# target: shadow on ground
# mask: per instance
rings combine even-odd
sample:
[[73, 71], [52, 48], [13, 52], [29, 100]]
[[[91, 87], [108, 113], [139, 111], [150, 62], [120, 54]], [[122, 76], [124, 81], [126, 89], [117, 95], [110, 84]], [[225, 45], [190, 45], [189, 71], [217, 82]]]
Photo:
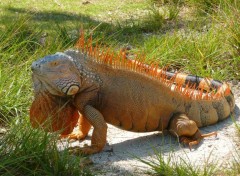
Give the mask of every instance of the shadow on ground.
[[[176, 138], [168, 134], [163, 134], [158, 132], [148, 133], [134, 133], [123, 131], [112, 126], [109, 126], [108, 135], [108, 143], [102, 152], [92, 155], [91, 158], [95, 166], [111, 172], [113, 172], [109, 170], [126, 173], [132, 171], [129, 173], [134, 173], [142, 169], [146, 169], [146, 165], [142, 163], [139, 159], [154, 161], [157, 162], [157, 156], [160, 152], [163, 157], [168, 157], [172, 154], [179, 157], [184, 158], [192, 164], [201, 164], [206, 163], [206, 159], [210, 160], [209, 158], [213, 159], [213, 161], [224, 161], [228, 162], [232, 155], [231, 152], [234, 151], [235, 146], [234, 142], [235, 130], [232, 118], [229, 118], [216, 124], [208, 127], [201, 128], [202, 133], [207, 133], [215, 131], [219, 132], [218, 133], [218, 137], [210, 137], [203, 140], [200, 145], [194, 148], [190, 151], [188, 148], [181, 145]], [[235, 109], [235, 118], [239, 123], [240, 112], [239, 105], [240, 101]], [[88, 142], [90, 142], [90, 138], [88, 138]], [[82, 145], [83, 141], [79, 144]]]
[[[188, 153], [192, 153], [196, 152], [209, 143], [217, 143], [221, 138], [222, 133], [225, 129], [230, 128], [234, 126], [232, 118], [229, 117], [225, 120], [217, 123], [217, 124], [205, 127], [200, 129], [202, 133], [207, 133], [211, 132], [216, 131], [220, 134], [217, 138], [213, 137], [206, 138], [197, 146], [195, 146], [191, 151], [186, 145], [185, 147], [179, 143], [177, 138], [169, 134], [164, 132], [164, 134], [160, 132], [142, 133], [136, 133], [132, 132], [124, 131], [113, 126], [109, 125], [108, 131], [108, 135], [107, 140], [108, 142], [103, 151], [97, 154], [91, 156], [94, 162], [103, 164], [104, 163], [109, 163], [121, 161], [125, 162], [126, 161], [138, 158], [145, 158], [157, 155], [156, 154], [156, 151], [161, 152], [164, 156], [172, 152], [178, 152], [184, 150]], [[72, 144], [76, 146], [79, 145], [81, 146], [86, 143], [90, 145], [91, 135], [83, 141], [78, 141]], [[240, 113], [239, 105], [236, 105], [235, 109], [234, 114], [236, 121], [239, 121]]]

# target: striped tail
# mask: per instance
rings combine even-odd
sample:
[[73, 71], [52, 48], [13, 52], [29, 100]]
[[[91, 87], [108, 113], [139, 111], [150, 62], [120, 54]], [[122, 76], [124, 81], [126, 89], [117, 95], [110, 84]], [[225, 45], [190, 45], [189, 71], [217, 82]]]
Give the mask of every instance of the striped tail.
[[[163, 81], [164, 82], [174, 91], [178, 91], [184, 95], [185, 95], [190, 98], [195, 99], [205, 99], [207, 100], [220, 99], [223, 97], [227, 97], [233, 94], [230, 87], [227, 83], [221, 82], [220, 81], [209, 78], [205, 78], [193, 75], [190, 75], [182, 73], [177, 73], [169, 72], [164, 69], [157, 68], [157, 70], [153, 70], [159, 74]], [[138, 66], [142, 68], [144, 68], [146, 73], [153, 71], [151, 66], [148, 65], [136, 60], [129, 60]]]

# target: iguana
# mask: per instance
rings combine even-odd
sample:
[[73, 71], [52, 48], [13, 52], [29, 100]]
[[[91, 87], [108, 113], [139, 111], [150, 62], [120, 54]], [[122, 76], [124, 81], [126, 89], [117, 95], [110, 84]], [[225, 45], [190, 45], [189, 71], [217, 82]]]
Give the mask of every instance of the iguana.
[[[212, 135], [216, 135], [216, 132], [205, 134], [200, 134], [199, 127], [210, 125], [227, 118], [233, 110], [235, 105], [235, 100], [229, 85], [215, 80], [185, 74], [168, 72], [164, 69], [160, 69], [155, 65], [147, 65], [140, 61], [144, 59], [129, 60], [124, 53], [115, 54], [109, 50], [100, 51], [99, 46], [92, 47], [91, 37], [86, 43], [83, 32], [75, 50], [69, 50], [44, 57], [32, 63], [33, 81], [34, 85], [35, 97], [30, 110], [30, 119], [33, 127], [42, 127], [49, 131], [62, 130], [62, 136], [77, 139], [84, 139], [87, 135], [92, 125], [93, 127], [93, 132], [91, 140], [91, 145], [80, 149], [82, 153], [90, 154], [100, 152], [104, 147], [106, 143], [107, 131], [107, 123], [111, 124], [122, 129], [135, 132], [141, 132], [160, 131], [167, 130], [174, 135], [179, 137], [182, 142], [190, 146], [198, 144], [202, 138]], [[78, 120], [79, 132], [71, 133]], [[45, 125], [48, 118], [50, 121], [50, 126]]]

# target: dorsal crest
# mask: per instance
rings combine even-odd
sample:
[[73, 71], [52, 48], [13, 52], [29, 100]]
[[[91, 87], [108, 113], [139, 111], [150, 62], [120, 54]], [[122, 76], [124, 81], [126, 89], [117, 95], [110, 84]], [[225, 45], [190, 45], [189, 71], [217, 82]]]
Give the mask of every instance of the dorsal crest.
[[[167, 72], [167, 68], [160, 69], [157, 64], [153, 64], [149, 65], [145, 64], [146, 58], [144, 54], [136, 54], [135, 60], [129, 59], [126, 54], [125, 50], [121, 50], [117, 53], [107, 47], [97, 45], [93, 46], [92, 41], [92, 35], [87, 39], [85, 39], [85, 35], [83, 30], [80, 31], [80, 37], [76, 44], [76, 48], [88, 56], [88, 58], [98, 63], [102, 64], [107, 65], [115, 69], [124, 69], [143, 74], [147, 76], [160, 82], [172, 90], [173, 93], [177, 92], [186, 98], [196, 100], [217, 100], [223, 97], [231, 94], [230, 86], [226, 83], [222, 83], [209, 78], [202, 78], [195, 76], [201, 79], [195, 79], [195, 81], [188, 80], [189, 75], [181, 73], [175, 72], [176, 73]], [[216, 82], [218, 83], [216, 86]]]

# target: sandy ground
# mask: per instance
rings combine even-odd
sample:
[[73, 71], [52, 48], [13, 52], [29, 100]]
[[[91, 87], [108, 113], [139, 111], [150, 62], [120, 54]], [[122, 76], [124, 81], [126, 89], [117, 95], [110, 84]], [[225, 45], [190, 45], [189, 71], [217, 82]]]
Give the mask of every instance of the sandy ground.
[[[211, 137], [204, 139], [198, 147], [194, 148], [190, 151], [190, 149], [179, 144], [177, 139], [168, 134], [163, 134], [159, 132], [145, 133], [136, 133], [124, 131], [109, 125], [108, 126], [108, 135], [107, 140], [108, 142], [103, 151], [97, 154], [91, 155], [90, 158], [93, 162], [93, 166], [96, 170], [100, 170], [104, 173], [99, 173], [99, 175], [142, 175], [147, 170], [149, 170], [148, 166], [139, 161], [136, 157], [143, 159], [147, 159], [154, 160], [155, 157], [154, 150], [161, 151], [166, 158], [173, 154], [177, 158], [181, 157], [192, 164], [198, 166], [202, 166], [205, 164], [211, 164], [212, 162], [216, 164], [220, 167], [229, 167], [229, 163], [233, 158], [234, 152], [240, 149], [238, 142], [236, 142], [239, 138], [236, 137], [236, 129], [231, 118], [229, 118], [212, 126], [201, 128], [202, 133], [206, 133], [214, 131], [218, 132], [218, 137]], [[235, 111], [233, 116], [239, 124], [240, 122], [240, 82], [232, 88], [235, 95], [236, 103]], [[90, 143], [90, 136], [85, 141], [76, 141], [71, 144], [83, 146], [82, 145]]]

